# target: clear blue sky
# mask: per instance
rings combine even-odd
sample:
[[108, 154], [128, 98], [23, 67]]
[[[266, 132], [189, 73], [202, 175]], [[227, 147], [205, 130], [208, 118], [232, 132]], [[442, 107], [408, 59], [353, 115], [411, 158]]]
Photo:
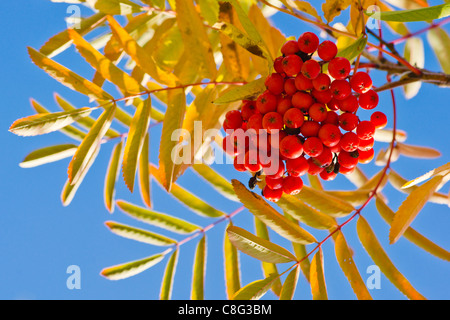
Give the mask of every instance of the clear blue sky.
[[[108, 220], [146, 227], [117, 211], [111, 217], [104, 208], [102, 192], [106, 165], [113, 145], [105, 145], [71, 205], [65, 209], [60, 203], [60, 193], [66, 179], [67, 160], [31, 169], [22, 169], [17, 165], [28, 153], [38, 148], [60, 143], [71, 143], [70, 139], [59, 133], [31, 138], [20, 138], [6, 131], [14, 120], [31, 114], [29, 98], [33, 98], [52, 110], [57, 111], [52, 92], [57, 92], [80, 108], [88, 103], [85, 98], [59, 84], [30, 62], [25, 46], [38, 48], [51, 36], [65, 28], [66, 4], [57, 4], [46, 1], [14, 0], [0, 3], [0, 60], [2, 64], [0, 83], [1, 102], [0, 135], [2, 150], [0, 173], [0, 299], [157, 299], [166, 261], [137, 276], [117, 282], [107, 280], [99, 275], [101, 268], [144, 257], [165, 250], [118, 237], [107, 230], [103, 223]], [[420, 160], [404, 158], [392, 166], [406, 178], [412, 178], [449, 161], [448, 122], [449, 91], [425, 84], [418, 96], [405, 102], [400, 89], [396, 90], [398, 109], [398, 127], [409, 132], [409, 144], [433, 146], [442, 152], [442, 157], [434, 160]], [[387, 245], [388, 228], [371, 203], [363, 212], [395, 264], [421, 293], [431, 299], [450, 299], [449, 265], [402, 239], [392, 246]], [[205, 293], [207, 299], [224, 299], [222, 244], [225, 225], [219, 225], [208, 233], [208, 256]], [[413, 223], [414, 228], [449, 250], [450, 244], [448, 234], [449, 208], [441, 205], [428, 204]], [[330, 299], [355, 299], [354, 295], [336, 261], [332, 243], [324, 244], [326, 282]], [[173, 297], [177, 299], [189, 299], [193, 254], [198, 238], [182, 247], [175, 282]], [[220, 197], [189, 171], [179, 182], [227, 213], [240, 206]], [[160, 188], [153, 185], [153, 196], [156, 210], [173, 214], [203, 225], [212, 222], [194, 214], [168, 197]], [[372, 262], [359, 244], [353, 221], [343, 229], [348, 241], [355, 253], [355, 260], [364, 279], [368, 276], [365, 271]], [[259, 263], [241, 253], [242, 282], [246, 284], [263, 277]], [[68, 53], [58, 56], [57, 60], [91, 79], [94, 71], [70, 49]], [[275, 23], [288, 36], [297, 36], [305, 31], [317, 31], [285, 16], [274, 16]], [[379, 299], [404, 299], [403, 295], [383, 276], [380, 290], [371, 290], [372, 297]], [[81, 290], [68, 290], [66, 286], [66, 268], [72, 264], [81, 267]], [[116, 197], [142, 205], [138, 194], [131, 195], [120, 181]], [[397, 208], [405, 196], [387, 186], [385, 191], [393, 208]], [[235, 218], [235, 225], [251, 228], [252, 216], [247, 210]], [[222, 165], [215, 168], [229, 179], [237, 177], [244, 181], [246, 176], [237, 174], [231, 167]], [[302, 276], [297, 290], [296, 299], [310, 299], [311, 295]], [[391, 101], [387, 92], [380, 95], [380, 110], [391, 115]], [[426, 45], [426, 67], [431, 70], [439, 70], [436, 59]], [[324, 184], [328, 188], [350, 188], [349, 184], [343, 177], [330, 184]], [[156, 150], [159, 134], [158, 129], [152, 131], [152, 150]], [[371, 164], [364, 167], [369, 175], [381, 169]], [[326, 235], [323, 231], [314, 233], [320, 239]], [[376, 77], [376, 84], [381, 85], [384, 77]], [[286, 244], [271, 232], [275, 241]], [[377, 143], [376, 150], [387, 145]], [[275, 295], [268, 293], [265, 298], [272, 299]], [[153, 152], [152, 162], [158, 158]], [[414, 30], [422, 26], [418, 24], [413, 26]], [[284, 270], [285, 266], [280, 265], [278, 270]], [[442, 192], [449, 191], [447, 185]]]

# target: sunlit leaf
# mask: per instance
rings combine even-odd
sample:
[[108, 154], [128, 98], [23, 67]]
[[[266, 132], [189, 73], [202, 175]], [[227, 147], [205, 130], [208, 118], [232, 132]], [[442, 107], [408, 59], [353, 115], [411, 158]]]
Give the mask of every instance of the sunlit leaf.
[[420, 293], [415, 290], [409, 282], [397, 269], [393, 264], [378, 241], [373, 231], [365, 219], [361, 216], [359, 216], [357, 224], [357, 231], [359, 239], [367, 252], [374, 262], [391, 282], [406, 296], [410, 299], [417, 300], [421, 300], [425, 299]]
[[321, 180], [317, 175], [312, 175], [308, 174], [308, 180], [310, 184], [310, 186], [314, 189], [320, 190], [324, 190]]
[[400, 153], [405, 156], [416, 158], [434, 158], [439, 157], [442, 155], [441, 154], [438, 150], [428, 147], [409, 145], [402, 143], [397, 143], [397, 147]]
[[443, 178], [442, 176], [436, 176], [413, 191], [410, 194], [403, 202], [396, 213], [391, 225], [391, 228], [389, 234], [389, 239], [391, 244], [396, 242], [402, 235], [419, 213], [426, 203], [430, 197], [435, 191], [441, 182]]
[[233, 300], [258, 300], [267, 293], [267, 292], [272, 286], [274, 281], [280, 276], [276, 274], [273, 274], [268, 277], [262, 280], [258, 280], [251, 283], [243, 287], [234, 295]]
[[239, 201], [236, 195], [230, 182], [225, 178], [209, 166], [205, 164], [193, 164], [192, 169], [199, 175], [203, 178], [217, 191], [222, 195], [227, 198], [233, 201]]
[[352, 42], [349, 46], [338, 51], [337, 56], [346, 58], [350, 61], [354, 60], [360, 53], [364, 50], [367, 43], [367, 37], [361, 36], [356, 41]]
[[[225, 282], [227, 294], [228, 298], [231, 299], [237, 291], [241, 288], [240, 273], [239, 257], [237, 249], [231, 242], [228, 236], [228, 232], [225, 232], [224, 241], [224, 262]], [[227, 231], [228, 229], [231, 225], [228, 225]]]
[[450, 73], [450, 37], [444, 29], [437, 27], [438, 28], [433, 28], [428, 31], [427, 36], [428, 41], [434, 52], [437, 57], [443, 71], [448, 74]]
[[310, 277], [311, 288], [312, 296], [313, 300], [328, 300], [328, 298], [325, 280], [323, 261], [323, 255], [322, 250], [320, 247], [317, 252], [314, 256], [311, 262]]
[[312, 4], [306, 1], [294, 0], [292, 2], [295, 8], [298, 10], [308, 14], [314, 17], [318, 20], [321, 21], [321, 18]]
[[352, 254], [348, 246], [343, 234], [339, 231], [335, 237], [335, 251], [337, 260], [341, 268], [348, 280], [356, 296], [360, 300], [373, 300], [357, 268], [353, 259]]
[[123, 224], [111, 221], [108, 221], [104, 223], [110, 230], [112, 232], [122, 237], [141, 242], [157, 246], [168, 246], [176, 243], [176, 241], [167, 237], [151, 232], [141, 229], [133, 227]]
[[149, 165], [149, 134], [147, 134], [145, 138], [141, 153], [139, 159], [139, 170], [138, 168], [139, 185], [141, 197], [143, 201], [148, 207], [152, 207], [151, 192], [151, 187]]
[[[386, 21], [386, 23], [391, 30], [396, 33], [402, 36], [406, 36], [409, 32], [408, 28], [407, 28], [405, 23], [392, 21]], [[378, 1], [376, 5], [380, 8], [381, 11], [394, 11], [391, 7], [384, 3], [380, 1]], [[414, 1], [405, 1], [409, 3], [414, 3]]]
[[235, 191], [240, 200], [249, 211], [280, 235], [291, 241], [303, 244], [308, 244], [317, 242], [315, 238], [309, 233], [291, 221], [287, 219], [270, 206], [269, 204], [258, 195], [248, 190], [242, 183], [237, 180], [233, 179], [232, 183]]
[[65, 144], [61, 145], [58, 145], [42, 148], [29, 153], [19, 165], [20, 167], [25, 168], [30, 168], [38, 166], [45, 164], [54, 162], [70, 157], [74, 155], [78, 147], [78, 146], [71, 144]]
[[203, 235], [197, 246], [195, 255], [194, 260], [193, 272], [192, 283], [191, 300], [204, 300], [204, 287], [206, 264], [206, 256], [207, 252], [206, 245], [206, 235]]
[[351, 4], [352, 0], [326, 0], [322, 5], [322, 10], [324, 14], [325, 19], [330, 23], [336, 17], [340, 15], [341, 11], [345, 10], [350, 4]]
[[328, 194], [323, 191], [313, 189], [307, 186], [303, 186], [302, 191], [298, 194], [294, 196], [305, 202], [324, 213], [329, 215], [333, 217], [341, 217], [346, 216], [352, 212], [354, 208], [350, 203]]
[[112, 152], [106, 173], [105, 181], [104, 186], [104, 197], [105, 205], [109, 212], [113, 213], [114, 209], [114, 205], [115, 187], [119, 174], [120, 170], [120, 165], [122, 161], [123, 153], [123, 142], [121, 141], [115, 146]]
[[296, 266], [288, 275], [285, 280], [283, 284], [280, 296], [280, 300], [292, 300], [295, 292], [298, 280], [299, 272], [300, 269]]
[[[411, 37], [406, 41], [404, 49], [404, 56], [407, 61], [412, 65], [419, 68], [423, 68], [425, 63], [425, 55], [423, 43], [422, 39], [418, 37]], [[410, 83], [403, 86], [404, 92], [406, 99], [410, 99], [417, 95], [420, 89], [422, 82], [417, 80], [416, 82]]]
[[[393, 135], [393, 130], [391, 129], [377, 129], [375, 132], [374, 137], [375, 141], [383, 142], [387, 142], [389, 143], [392, 141]], [[398, 129], [397, 128], [395, 138], [397, 142], [403, 142], [406, 140], [407, 136], [406, 132]]]
[[160, 300], [169, 300], [171, 297], [173, 285], [174, 277], [176, 269], [178, 262], [178, 250], [175, 250], [171, 256], [166, 266], [161, 287], [160, 296]]
[[418, 184], [432, 177], [437, 176], [444, 176], [450, 173], [450, 162], [448, 163], [443, 165], [435, 169], [431, 170], [425, 174], [420, 176], [404, 184], [402, 188], [409, 188]]
[[[408, 0], [384, 0], [387, 2], [399, 8], [404, 9], [416, 9], [424, 7], [425, 6], [418, 3], [420, 2], [418, 1], [412, 0], [414, 1]], [[424, 3], [424, 1], [421, 1], [420, 3]]]
[[428, 21], [442, 18], [446, 17], [450, 15], [450, 3], [444, 4], [417, 9], [403, 10], [393, 11], [387, 12], [365, 13], [376, 19], [387, 21], [409, 22], [418, 21]]
[[215, 104], [229, 104], [227, 103], [243, 100], [252, 100], [261, 93], [266, 90], [264, 83], [265, 79], [261, 78], [241, 86], [235, 86], [228, 90], [223, 93], [219, 98], [214, 101]]
[[200, 229], [200, 227], [196, 225], [181, 219], [173, 217], [169, 215], [146, 209], [121, 200], [118, 200], [116, 203], [119, 208], [125, 213], [138, 220], [148, 224], [152, 225], [177, 233], [184, 234], [188, 234]]
[[91, 7], [100, 11], [106, 14], [116, 15], [128, 15], [133, 13], [137, 13], [142, 11], [142, 7], [135, 3], [131, 1], [127, 0], [87, 0], [87, 2]]
[[106, 268], [101, 271], [101, 275], [111, 280], [119, 280], [131, 277], [140, 273], [148, 269], [163, 260], [164, 255], [160, 254], [156, 254], [147, 258], [126, 263]]
[[228, 226], [227, 231], [229, 239], [233, 245], [241, 251], [259, 260], [271, 263], [283, 263], [296, 261], [296, 258], [287, 250], [267, 240], [260, 238], [241, 228], [234, 226]]
[[215, 0], [197, 0], [198, 3], [200, 7], [201, 13], [201, 14], [206, 21], [211, 25], [212, 25], [217, 22], [218, 18], [219, 10], [219, 3]]

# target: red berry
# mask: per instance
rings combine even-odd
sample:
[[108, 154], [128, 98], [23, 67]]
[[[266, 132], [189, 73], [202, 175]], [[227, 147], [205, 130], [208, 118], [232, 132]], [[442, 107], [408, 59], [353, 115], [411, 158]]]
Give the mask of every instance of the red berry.
[[355, 167], [358, 163], [358, 156], [355, 157], [355, 153], [351, 153], [343, 151], [341, 151], [338, 156], [338, 161], [341, 167], [351, 168]]
[[282, 66], [284, 73], [289, 76], [294, 76], [298, 74], [301, 70], [302, 69], [303, 61], [300, 57], [294, 54], [292, 56], [292, 54], [285, 57], [284, 58], [282, 62]]
[[331, 82], [330, 78], [327, 74], [321, 73], [312, 81], [312, 83], [314, 88], [319, 91], [323, 91], [329, 89], [329, 87]]
[[331, 41], [327, 40], [321, 43], [318, 48], [318, 54], [321, 59], [325, 61], [329, 61], [333, 59], [336, 55], [338, 51], [336, 44]]
[[374, 124], [377, 129], [381, 129], [385, 127], [387, 123], [387, 118], [385, 114], [379, 111], [375, 111], [371, 116], [370, 121]]
[[292, 107], [291, 99], [287, 97], [284, 97], [278, 100], [276, 112], [277, 112], [281, 115], [285, 115], [283, 114]]
[[359, 146], [359, 142], [360, 140], [357, 135], [353, 132], [347, 132], [342, 136], [339, 144], [341, 149], [347, 152], [352, 152], [357, 150]]
[[310, 54], [311, 53], [315, 52], [318, 48], [319, 43], [319, 39], [314, 33], [310, 32], [305, 32], [299, 37], [298, 42], [299, 47], [302, 52]]
[[359, 155], [358, 159], [359, 163], [366, 164], [370, 162], [374, 157], [374, 150], [371, 148], [365, 151], [359, 151]]
[[282, 62], [284, 58], [284, 56], [278, 56], [274, 61], [274, 68], [277, 73], [283, 74], [284, 72], [282, 65]]
[[313, 60], [309, 60], [305, 62], [304, 62], [301, 69], [302, 74], [307, 78], [312, 80], [317, 78], [321, 71], [321, 67], [317, 61]]
[[298, 90], [303, 91], [307, 91], [313, 89], [313, 85], [312, 81], [304, 76], [304, 75], [300, 73], [296, 76], [295, 81], [295, 85]]
[[277, 164], [273, 162], [267, 160], [267, 164], [263, 165], [263, 171], [265, 175], [270, 177], [273, 178], [282, 178], [285, 172], [285, 166], [282, 160], [281, 159], [277, 159]]
[[374, 134], [376, 129], [373, 123], [369, 121], [361, 121], [357, 127], [356, 130], [356, 132], [359, 138], [363, 140], [367, 140], [372, 138]]
[[241, 108], [241, 115], [243, 119], [243, 120], [247, 121], [252, 115], [258, 112], [256, 108], [256, 102], [254, 101], [243, 101], [243, 104]]
[[329, 62], [328, 69], [329, 74], [335, 79], [344, 79], [350, 74], [351, 68], [350, 62], [345, 58], [341, 57], [336, 57]]
[[284, 193], [291, 195], [293, 195], [298, 194], [301, 190], [303, 186], [303, 182], [301, 178], [299, 177], [290, 176], [286, 176], [283, 180], [283, 186], [282, 188]]
[[282, 93], [284, 89], [284, 78], [281, 74], [277, 73], [273, 73], [267, 77], [265, 81], [265, 85], [270, 92], [275, 95], [278, 95]]
[[327, 117], [327, 109], [324, 104], [318, 103], [314, 103], [309, 109], [309, 115], [313, 121], [321, 122], [324, 121]]
[[327, 107], [331, 110], [335, 111], [340, 109], [340, 101], [334, 98], [334, 97], [327, 103]]
[[340, 115], [339, 116], [339, 125], [343, 130], [350, 131], [354, 130], [357, 127], [359, 120], [357, 116], [355, 114], [347, 112], [345, 112]]
[[311, 157], [315, 157], [319, 156], [322, 152], [324, 148], [322, 141], [319, 138], [315, 137], [309, 137], [305, 142], [303, 145], [304, 153]]
[[303, 92], [296, 92], [292, 97], [291, 102], [294, 107], [306, 112], [313, 103], [314, 101], [310, 94]]
[[239, 163], [238, 160], [239, 157], [236, 156], [234, 159], [234, 167], [237, 171], [241, 172], [245, 172], [246, 170], [245, 165], [243, 163]]
[[257, 113], [257, 114], [252, 115], [249, 119], [247, 123], [247, 130], [251, 130], [250, 129], [257, 131], [255, 132], [257, 133], [264, 128], [263, 127], [262, 123], [263, 117], [261, 114]]
[[340, 131], [338, 126], [330, 124], [324, 124], [319, 131], [318, 136], [321, 140], [324, 145], [330, 147], [334, 146], [338, 144], [342, 135], [341, 131]]
[[359, 97], [359, 105], [364, 109], [371, 109], [375, 108], [378, 104], [379, 100], [378, 94], [373, 90], [370, 90], [365, 93], [362, 93]]
[[267, 130], [270, 134], [276, 130], [281, 130], [283, 127], [283, 119], [281, 115], [279, 113], [275, 112], [270, 112], [266, 114], [265, 114], [262, 121], [263, 128]]
[[286, 162], [286, 169], [287, 173], [291, 176], [298, 176], [296, 177], [306, 174], [308, 171], [309, 165], [305, 157], [301, 156], [295, 159], [288, 159]]
[[352, 113], [357, 111], [358, 107], [358, 99], [353, 95], [349, 95], [348, 97], [341, 101], [340, 100], [339, 107], [340, 105], [340, 110], [344, 112], [350, 112]]
[[244, 165], [247, 170], [251, 172], [259, 172], [263, 168], [261, 163], [257, 154], [257, 152], [246, 152], [244, 161]]
[[360, 139], [359, 142], [358, 150], [365, 151], [366, 151], [373, 148], [374, 144], [374, 139], [372, 136], [372, 138], [365, 140]]
[[269, 91], [267, 90], [259, 96], [256, 102], [256, 106], [259, 112], [263, 114], [274, 111], [276, 111], [277, 105], [277, 97]]
[[288, 78], [285, 80], [284, 87], [284, 91], [287, 95], [291, 96], [297, 92], [297, 88], [295, 86], [295, 79], [293, 78]]
[[308, 174], [313, 175], [317, 175], [321, 173], [321, 172], [325, 169], [321, 167], [316, 165], [313, 161], [313, 158], [309, 158], [308, 161], [309, 166], [308, 173]]
[[280, 143], [283, 138], [287, 136], [286, 132], [282, 131], [280, 131], [270, 135], [270, 143], [272, 148], [275, 149], [279, 149]]
[[234, 156], [238, 154], [238, 150], [236, 145], [233, 143], [233, 139], [232, 135], [228, 135], [224, 137], [222, 141], [222, 147], [225, 152], [230, 155]]
[[304, 115], [302, 111], [296, 108], [292, 108], [288, 110], [287, 110], [283, 117], [284, 124], [289, 128], [300, 128], [304, 122]]
[[335, 126], [339, 125], [339, 115], [334, 111], [327, 111], [325, 121], [324, 119], [323, 124], [329, 123], [330, 124], [337, 125]]
[[346, 168], [348, 167], [341, 166], [339, 170], [339, 173], [345, 174], [346, 175], [351, 173], [355, 170], [356, 166], [351, 168]]
[[313, 97], [319, 102], [325, 104], [329, 103], [330, 102], [332, 98], [332, 93], [330, 89], [326, 90], [320, 91], [313, 89], [312, 92]]
[[361, 71], [359, 71], [351, 77], [350, 82], [352, 88], [355, 92], [360, 93], [365, 93], [372, 88], [372, 80], [370, 76], [365, 72]]
[[273, 202], [277, 202], [282, 196], [283, 195], [283, 191], [282, 188], [278, 189], [272, 189], [266, 185], [263, 190], [262, 193], [265, 198], [269, 201]]
[[312, 161], [318, 166], [322, 167], [326, 167], [330, 165], [332, 163], [333, 159], [333, 155], [329, 147], [324, 147], [323, 150], [319, 156], [315, 157], [314, 156]]
[[297, 158], [301, 156], [303, 152], [303, 145], [301, 140], [299, 136], [291, 135], [289, 135], [282, 139], [280, 143], [280, 151], [281, 155], [288, 159], [293, 159]]
[[326, 181], [330, 181], [335, 179], [337, 175], [334, 171], [327, 172], [327, 170], [323, 170], [320, 174], [321, 179], [325, 180]]
[[348, 81], [344, 80], [334, 80], [331, 84], [330, 89], [332, 93], [334, 98], [338, 100], [343, 100], [348, 97], [351, 93], [351, 87]]
[[228, 112], [227, 112], [225, 116], [224, 127], [231, 129], [237, 129], [241, 127], [243, 119], [242, 120], [241, 112], [237, 110], [232, 110]]
[[283, 178], [275, 178], [268, 176], [266, 176], [265, 179], [266, 184], [269, 188], [273, 190], [282, 188], [283, 184]]
[[283, 44], [283, 45], [281, 48], [281, 53], [286, 56], [289, 55], [295, 54], [300, 51], [300, 49], [297, 41], [293, 40], [290, 40]]
[[314, 121], [305, 121], [303, 125], [301, 126], [300, 131], [304, 137], [313, 137], [317, 136], [321, 126], [318, 122]]

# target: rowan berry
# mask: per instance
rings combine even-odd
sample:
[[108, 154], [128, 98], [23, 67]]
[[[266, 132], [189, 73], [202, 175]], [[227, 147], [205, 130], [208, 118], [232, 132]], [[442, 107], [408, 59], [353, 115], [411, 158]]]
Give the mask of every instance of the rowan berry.
[[335, 43], [331, 41], [327, 40], [325, 40], [319, 45], [318, 50], [318, 54], [321, 59], [325, 61], [329, 61], [333, 59], [336, 55], [338, 51], [338, 49]]
[[327, 117], [327, 109], [324, 104], [318, 103], [314, 103], [309, 109], [309, 115], [311, 119], [315, 121], [320, 122], [324, 121]]
[[304, 62], [301, 68], [301, 73], [307, 78], [312, 80], [317, 78], [320, 73], [321, 69], [321, 67], [319, 63], [317, 61], [313, 60], [309, 60]]
[[269, 138], [270, 140], [271, 148], [275, 149], [279, 149], [280, 143], [283, 138], [287, 136], [286, 132], [284, 131], [278, 131], [278, 132], [271, 134]]
[[244, 165], [247, 170], [251, 172], [259, 172], [263, 168], [261, 162], [260, 164], [259, 158], [257, 154], [257, 152], [248, 152], [250, 151], [246, 152], [244, 160]]
[[256, 133], [263, 129], [262, 121], [263, 119], [263, 115], [259, 113], [256, 113], [250, 117], [247, 123], [247, 130], [251, 129], [255, 130]]
[[335, 80], [330, 84], [330, 89], [332, 93], [334, 98], [338, 100], [343, 100], [348, 97], [351, 93], [351, 89], [352, 89], [348, 81], [344, 80]]
[[302, 52], [307, 53], [309, 54], [314, 52], [318, 49], [319, 43], [319, 38], [314, 33], [310, 32], [305, 32], [299, 37], [298, 42], [299, 47]]
[[266, 114], [265, 114], [262, 121], [263, 128], [267, 130], [267, 132], [271, 133], [275, 130], [281, 130], [283, 127], [283, 118], [279, 113], [275, 112], [270, 112]]
[[372, 89], [364, 93], [360, 94], [359, 99], [359, 105], [364, 109], [371, 109], [375, 108], [378, 104], [379, 100], [378, 94], [373, 90]]
[[262, 194], [268, 201], [275, 202], [279, 201], [283, 194], [283, 192], [282, 188], [276, 189], [272, 189], [266, 185], [263, 189]]
[[244, 101], [242, 106], [241, 107], [241, 115], [244, 121], [246, 121], [254, 114], [258, 112], [257, 110], [255, 101]]
[[266, 176], [265, 179], [266, 184], [269, 188], [273, 190], [282, 188], [283, 184], [283, 178], [275, 178], [268, 176]]
[[359, 121], [359, 119], [355, 114], [347, 112], [345, 112], [340, 115], [339, 116], [339, 125], [343, 130], [350, 131], [354, 130], [357, 126]]
[[341, 131], [340, 131], [338, 126], [330, 124], [324, 124], [320, 129], [318, 133], [318, 136], [321, 140], [324, 145], [330, 147], [334, 146], [338, 144], [342, 135]]
[[267, 90], [261, 94], [258, 98], [256, 102], [256, 106], [258, 111], [263, 114], [274, 111], [276, 111], [277, 105], [277, 97], [269, 91]]
[[282, 66], [283, 70], [286, 75], [291, 77], [296, 75], [301, 71], [303, 63], [303, 60], [298, 56], [294, 54], [292, 56], [292, 54], [285, 57], [284, 58], [282, 62]]
[[321, 167], [316, 165], [313, 161], [313, 158], [309, 158], [308, 161], [309, 166], [308, 170], [308, 174], [313, 175], [317, 175], [324, 171], [324, 168]]
[[301, 176], [307, 173], [308, 171], [309, 165], [306, 158], [303, 156], [301, 156], [295, 159], [288, 159], [286, 162], [286, 169], [287, 173], [291, 176]]
[[268, 163], [263, 165], [263, 171], [265, 175], [270, 177], [273, 178], [282, 178], [285, 172], [285, 165], [283, 161], [279, 159], [278, 158], [278, 163], [276, 166], [274, 162], [268, 161], [266, 162]]
[[238, 162], [238, 157], [235, 157], [234, 160], [234, 164], [233, 164], [235, 169], [240, 172], [245, 172], [246, 170], [245, 165], [241, 163]]
[[356, 132], [359, 138], [363, 140], [367, 140], [373, 137], [374, 134], [376, 129], [373, 123], [369, 121], [361, 121], [358, 125], [356, 129]]
[[287, 110], [283, 117], [284, 124], [289, 128], [300, 128], [304, 122], [304, 115], [302, 111], [296, 108], [292, 108], [288, 110]]
[[293, 106], [294, 107], [306, 112], [310, 107], [313, 103], [314, 101], [310, 94], [303, 92], [296, 92], [292, 97], [291, 102]]
[[341, 167], [350, 168], [351, 168], [355, 167], [358, 163], [358, 156], [355, 157], [353, 151], [352, 153], [344, 151], [341, 151], [338, 156], [338, 161]]
[[340, 166], [339, 173], [341, 173], [345, 175], [347, 175], [353, 172], [354, 171], [355, 171], [356, 166], [349, 168], [342, 166]]
[[293, 40], [288, 40], [290, 41], [285, 42], [281, 48], [281, 53], [286, 56], [294, 54], [301, 50], [300, 49], [297, 41]]
[[231, 135], [228, 135], [224, 137], [222, 141], [222, 147], [225, 152], [230, 155], [234, 156], [238, 154], [238, 152], [237, 145], [234, 143], [233, 138]]
[[297, 92], [297, 88], [295, 86], [295, 79], [293, 78], [287, 78], [284, 83], [284, 91], [287, 95], [291, 96]]
[[289, 159], [293, 159], [297, 158], [301, 156], [303, 152], [303, 145], [301, 140], [299, 136], [293, 135], [289, 135], [287, 136], [281, 140], [280, 145], [280, 152], [285, 158]]
[[329, 103], [331, 101], [332, 97], [331, 89], [320, 91], [313, 89], [312, 92], [313, 97], [319, 102], [325, 104]]
[[225, 130], [230, 129], [237, 129], [241, 127], [243, 119], [242, 120], [241, 112], [237, 110], [232, 110], [226, 113], [224, 122], [223, 126]]
[[323, 150], [319, 156], [313, 157], [313, 159], [312, 161], [318, 166], [322, 167], [326, 167], [330, 165], [332, 163], [333, 159], [333, 155], [329, 147], [324, 146], [326, 147], [323, 147]]
[[277, 73], [273, 73], [267, 77], [265, 81], [265, 85], [266, 87], [272, 94], [277, 95], [281, 94], [284, 90], [284, 78], [281, 74]]
[[284, 193], [291, 195], [293, 195], [297, 194], [301, 191], [303, 186], [303, 182], [301, 178], [299, 177], [289, 176], [287, 176], [283, 178], [283, 184], [282, 188]]
[[340, 109], [340, 101], [333, 97], [327, 104], [327, 107], [331, 110], [335, 111]]
[[359, 157], [358, 159], [359, 163], [364, 164], [366, 164], [370, 162], [374, 157], [374, 150], [371, 148], [364, 151], [360, 150], [359, 153]]
[[340, 110], [344, 112], [356, 112], [358, 109], [358, 99], [353, 95], [349, 95], [348, 97], [341, 101], [340, 100], [339, 107], [340, 105]]
[[345, 58], [341, 57], [336, 57], [329, 62], [328, 69], [329, 74], [335, 79], [344, 79], [350, 74], [351, 68], [350, 62]]
[[359, 142], [360, 140], [357, 135], [353, 132], [347, 132], [342, 136], [339, 144], [341, 149], [347, 152], [352, 152], [357, 150], [359, 146]]
[[310, 137], [304, 142], [303, 146], [303, 150], [307, 155], [311, 157], [315, 157], [319, 156], [322, 152], [324, 148], [322, 141], [319, 138], [315, 137]]
[[301, 126], [300, 131], [302, 135], [306, 138], [309, 137], [313, 137], [317, 136], [321, 126], [318, 122], [314, 121], [305, 121], [303, 125]]
[[373, 148], [374, 144], [374, 139], [373, 137], [371, 138], [366, 140], [360, 139], [359, 142], [358, 150], [365, 151], [369, 150], [369, 149]]
[[284, 57], [285, 56], [278, 56], [274, 61], [274, 69], [277, 73], [282, 74], [284, 74], [284, 70], [282, 64]]
[[317, 90], [320, 91], [328, 90], [331, 82], [330, 78], [327, 74], [321, 73], [316, 77], [316, 78], [312, 80], [313, 87]]
[[327, 111], [325, 120], [323, 120], [322, 124], [326, 124], [327, 123], [335, 125], [339, 125], [339, 115], [334, 111]]
[[276, 112], [277, 112], [281, 115], [285, 115], [283, 114], [292, 107], [291, 98], [285, 97], [283, 97], [279, 99], [277, 103], [277, 107]]
[[371, 115], [370, 120], [375, 126], [377, 129], [381, 129], [385, 127], [387, 123], [387, 118], [385, 114], [379, 111], [376, 111]]
[[361, 71], [359, 71], [352, 76], [350, 80], [350, 84], [353, 90], [358, 93], [365, 93], [372, 88], [372, 80], [370, 76], [365, 72]]
[[303, 74], [299, 73], [295, 78], [295, 85], [297, 89], [298, 90], [303, 91], [307, 91], [313, 89], [313, 85], [312, 81], [304, 76]]
[[338, 174], [333, 171], [327, 172], [327, 170], [324, 170], [319, 174], [321, 178], [322, 179], [326, 181], [331, 181], [335, 179], [337, 175]]

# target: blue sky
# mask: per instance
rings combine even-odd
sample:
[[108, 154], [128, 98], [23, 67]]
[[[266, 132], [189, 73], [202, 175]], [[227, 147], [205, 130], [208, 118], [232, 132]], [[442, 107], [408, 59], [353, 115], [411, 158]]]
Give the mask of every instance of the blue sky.
[[[117, 210], [112, 216], [104, 209], [102, 194], [106, 166], [113, 146], [106, 143], [70, 207], [62, 207], [60, 193], [66, 179], [67, 160], [31, 169], [22, 169], [18, 165], [27, 154], [35, 149], [55, 144], [72, 142], [69, 138], [59, 133], [29, 138], [18, 137], [6, 131], [13, 121], [32, 113], [29, 102], [30, 96], [53, 111], [57, 110], [52, 93], [57, 92], [77, 106], [85, 106], [88, 102], [84, 97], [59, 84], [30, 62], [25, 46], [38, 49], [48, 38], [66, 27], [67, 4], [57, 4], [46, 1], [2, 1], [0, 13], [0, 57], [2, 64], [0, 83], [2, 101], [0, 123], [0, 138], [2, 142], [2, 153], [0, 171], [0, 226], [0, 299], [157, 299], [166, 260], [140, 275], [121, 281], [110, 281], [98, 275], [101, 269], [108, 266], [145, 257], [164, 250], [118, 237], [109, 232], [103, 224], [107, 219], [146, 228]], [[417, 97], [407, 101], [403, 97], [400, 89], [395, 89], [398, 108], [398, 127], [408, 132], [408, 144], [432, 146], [442, 152], [441, 158], [430, 160], [403, 158], [392, 167], [408, 180], [449, 161], [450, 149], [448, 142], [448, 110], [449, 90], [425, 84]], [[396, 266], [411, 282], [416, 289], [429, 299], [449, 299], [449, 265], [400, 238], [396, 245], [388, 246], [388, 228], [371, 203], [363, 212]], [[208, 258], [205, 293], [207, 299], [225, 299], [222, 248], [225, 225], [221, 224], [208, 233]], [[412, 224], [417, 230], [445, 248], [450, 249], [447, 226], [449, 207], [429, 203]], [[324, 246], [325, 274], [330, 299], [355, 299], [354, 295], [336, 261], [332, 244], [329, 240]], [[181, 247], [173, 295], [174, 299], [187, 299], [190, 295], [192, 260], [198, 238]], [[225, 212], [231, 212], [240, 206], [217, 195], [211, 188], [189, 171], [178, 182]], [[172, 214], [205, 226], [213, 221], [197, 216], [171, 198], [154, 183], [153, 194], [155, 210]], [[355, 260], [364, 280], [368, 277], [365, 270], [373, 263], [361, 247], [352, 221], [343, 231], [355, 254]], [[55, 59], [89, 79], [93, 76], [93, 70], [71, 49]], [[273, 20], [286, 36], [297, 36], [305, 31], [317, 31], [288, 17], [276, 15]], [[242, 284], [263, 278], [259, 263], [241, 253]], [[379, 299], [404, 299], [403, 295], [383, 276], [380, 290], [371, 290], [372, 297]], [[67, 269], [71, 264], [81, 267], [81, 290], [70, 290], [66, 288]], [[123, 183], [119, 181], [116, 198], [142, 205], [138, 194], [130, 194]], [[388, 186], [384, 189], [392, 208], [397, 208], [405, 197]], [[229, 179], [238, 178], [245, 183], [246, 176], [235, 172], [231, 166], [220, 165], [214, 167]], [[252, 229], [252, 215], [245, 210], [234, 219], [235, 225]], [[380, 94], [379, 110], [391, 117], [391, 103], [389, 92]], [[301, 277], [295, 298], [302, 299], [312, 298], [305, 279]], [[426, 44], [426, 69], [440, 70], [435, 57]], [[158, 161], [156, 153], [160, 128], [156, 127], [152, 132], [152, 162]], [[326, 188], [344, 189], [352, 186], [342, 177], [331, 183], [325, 184]], [[372, 164], [364, 166], [369, 176], [382, 169]], [[375, 76], [375, 84], [382, 85], [384, 74]], [[284, 245], [289, 245], [272, 232], [273, 240]], [[327, 235], [323, 232], [314, 232], [320, 240]], [[421, 28], [421, 24], [411, 25], [412, 31]], [[265, 299], [274, 299], [274, 294], [268, 293]], [[376, 149], [387, 145], [378, 143]], [[278, 270], [285, 270], [285, 266], [280, 265]], [[449, 192], [447, 185], [442, 192]]]

